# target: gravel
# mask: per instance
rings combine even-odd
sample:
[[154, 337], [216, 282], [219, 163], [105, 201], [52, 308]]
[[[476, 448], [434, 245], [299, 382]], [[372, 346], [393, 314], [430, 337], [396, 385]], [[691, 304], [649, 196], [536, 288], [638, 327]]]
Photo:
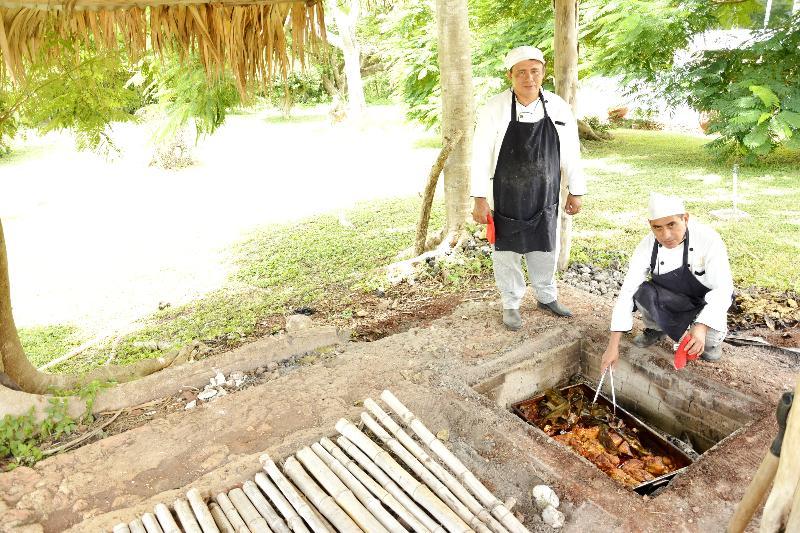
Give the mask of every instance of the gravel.
[[612, 261], [608, 267], [604, 267], [583, 263], [572, 263], [567, 270], [562, 275], [562, 280], [567, 283], [577, 288], [596, 295], [605, 296], [611, 299], [616, 298], [624, 280], [625, 272], [618, 261]]

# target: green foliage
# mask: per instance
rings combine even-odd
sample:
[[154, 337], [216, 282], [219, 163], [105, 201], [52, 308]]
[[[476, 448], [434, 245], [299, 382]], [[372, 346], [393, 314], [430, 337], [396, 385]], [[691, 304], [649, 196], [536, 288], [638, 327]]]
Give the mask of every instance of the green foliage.
[[[50, 36], [38, 52], [37, 61], [30, 65], [20, 85], [12, 85], [8, 82], [0, 90], [0, 149], [7, 151], [9, 141], [21, 127], [31, 128], [43, 133], [64, 129], [73, 130], [79, 148], [106, 151], [115, 149], [106, 129], [111, 122], [132, 120], [134, 111], [140, 100], [140, 94], [126, 84], [133, 71], [123, 53], [118, 51], [101, 51], [96, 48]], [[60, 53], [50, 53], [57, 47]]]
[[49, 405], [46, 409], [46, 418], [41, 422], [37, 422], [33, 407], [28, 414], [18, 416], [6, 415], [0, 423], [0, 461], [7, 462], [7, 470], [23, 465], [32, 465], [42, 459], [43, 453], [39, 447], [42, 442], [49, 440], [54, 440], [70, 434], [76, 429], [77, 425], [73, 419], [67, 415], [67, 401], [62, 398], [55, 397], [49, 399]]
[[307, 65], [305, 71], [291, 71], [285, 81], [279, 78], [274, 79], [267, 92], [267, 97], [271, 105], [278, 107], [284, 107], [287, 91], [292, 104], [313, 105], [329, 102], [330, 98], [324, 87], [322, 79], [323, 67], [312, 65]]
[[241, 103], [241, 96], [231, 72], [225, 71], [213, 79], [209, 79], [198, 57], [193, 56], [184, 60], [173, 55], [162, 60], [154, 57], [142, 68], [149, 71], [149, 76], [152, 80], [145, 92], [151, 100], [158, 101], [158, 106], [166, 115], [167, 119], [156, 137], [162, 140], [172, 135], [193, 120], [198, 138], [213, 133], [224, 121], [233, 108]]
[[710, 147], [730, 156], [752, 163], [760, 156], [766, 155], [782, 144], [796, 148], [800, 146], [800, 14], [784, 26], [755, 32], [753, 38], [745, 45], [735, 50], [709, 51], [681, 69], [673, 85], [674, 90], [688, 93], [690, 104], [699, 110], [708, 112], [711, 117], [709, 133], [719, 133], [719, 138], [711, 143]]
[[35, 366], [40, 366], [58, 356], [65, 354], [80, 345], [83, 340], [77, 328], [71, 325], [48, 325], [23, 328], [18, 329], [20, 340], [26, 355], [31, 363]]

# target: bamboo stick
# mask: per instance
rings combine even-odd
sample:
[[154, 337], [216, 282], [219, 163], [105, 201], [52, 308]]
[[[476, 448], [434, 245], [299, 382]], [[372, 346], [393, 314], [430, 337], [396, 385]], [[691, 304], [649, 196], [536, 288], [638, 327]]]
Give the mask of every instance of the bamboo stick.
[[794, 494], [792, 504], [789, 510], [789, 515], [787, 519], [785, 530], [787, 532], [795, 532], [800, 531], [800, 482], [798, 484]]
[[226, 516], [224, 512], [217, 503], [211, 502], [209, 505], [209, 510], [215, 522], [221, 533], [237, 533], [233, 526]]
[[140, 518], [136, 518], [128, 523], [131, 533], [147, 533], [147, 532]]
[[221, 533], [215, 522], [205, 502], [198, 489], [194, 488], [187, 491], [187, 499], [203, 533]]
[[395, 439], [374, 419], [367, 412], [362, 412], [361, 419], [368, 429], [384, 443], [400, 460], [407, 467], [452, 510], [465, 522], [479, 533], [492, 533], [489, 529], [443, 484], [417, 459], [396, 439]]
[[[361, 452], [359, 452], [361, 459], [350, 458], [335, 444], [327, 438], [322, 438], [320, 444], [342, 464], [382, 502], [394, 512], [397, 516], [417, 533], [428, 533], [432, 530], [415, 517], [419, 515], [429, 522], [435, 533], [445, 533], [443, 529], [439, 526], [423, 511], [384, 473]], [[372, 477], [357, 464], [356, 460], [370, 463], [367, 469], [375, 469]], [[349, 447], [355, 452], [356, 446], [347, 441], [343, 447]], [[341, 441], [346, 441], [346, 437], [339, 437]]]
[[251, 533], [247, 525], [234, 506], [227, 494], [223, 492], [217, 495], [216, 500], [219, 506], [237, 533]]
[[434, 533], [446, 533], [446, 530], [438, 523], [409, 496], [408, 496], [404, 490], [373, 461], [353, 443], [344, 436], [337, 437], [337, 443], [389, 492], [418, 520], [427, 528]]
[[168, 507], [164, 503], [160, 503], [155, 506], [155, 514], [161, 527], [165, 533], [181, 533], [181, 530], [176, 523], [172, 514]]
[[154, 515], [150, 513], [144, 513], [141, 519], [144, 527], [147, 533], [164, 533], [158, 522], [158, 521]]
[[371, 440], [353, 424], [345, 419], [340, 419], [336, 425], [336, 429], [358, 447], [416, 501], [444, 526], [450, 533], [457, 533], [472, 531], [468, 525], [433, 493], [427, 486], [421, 483], [398, 464], [390, 455]]
[[188, 502], [185, 499], [179, 498], [174, 503], [174, 508], [182, 527], [182, 531], [189, 533], [203, 533], [196, 519]]
[[280, 516], [279, 516], [266, 499], [253, 481], [248, 480], [243, 483], [242, 489], [253, 505], [267, 522], [270, 528], [277, 533], [292, 533]]
[[380, 501], [339, 461], [332, 455], [319, 443], [315, 443], [310, 447], [314, 452], [337, 476], [355, 495], [359, 500], [386, 529], [392, 533], [407, 533], [407, 529], [402, 526], [383, 506]]
[[508, 530], [497, 521], [491, 515], [464, 487], [454, 476], [426, 453], [423, 448], [406, 433], [378, 404], [371, 399], [365, 399], [364, 405], [387, 430], [418, 460], [457, 497], [472, 513], [485, 523], [494, 533], [507, 533]]
[[370, 533], [389, 533], [386, 529], [360, 502], [355, 495], [317, 455], [308, 447], [303, 447], [295, 454], [298, 459], [333, 499], [350, 517], [361, 529]]
[[315, 533], [334, 533], [316, 514], [312, 508], [308, 505], [298, 491], [279, 470], [275, 464], [267, 454], [262, 454], [259, 459], [265, 471], [298, 513]]
[[228, 496], [236, 509], [252, 533], [272, 533], [266, 521], [258, 512], [241, 489], [237, 488], [228, 491]]
[[114, 526], [112, 530], [112, 533], [131, 533], [129, 526], [125, 523], [119, 523]]
[[299, 462], [291, 455], [284, 463], [283, 470], [308, 499], [337, 530], [344, 533], [358, 533], [362, 531], [358, 526], [338, 505], [332, 497], [325, 493], [305, 471]]
[[289, 528], [295, 533], [310, 533], [302, 519], [297, 513], [294, 508], [275, 485], [269, 479], [264, 473], [258, 472], [255, 476], [255, 482], [266, 495], [271, 502], [275, 505], [286, 521]]
[[482, 504], [489, 509], [493, 516], [499, 521], [512, 533], [530, 533], [509, 510], [505, 507], [503, 503], [490, 492], [463, 464], [443, 443], [436, 438], [414, 414], [410, 411], [388, 390], [384, 390], [380, 398], [398, 415], [405, 425], [409, 427], [434, 454], [439, 457], [465, 486], [469, 490], [473, 493]]

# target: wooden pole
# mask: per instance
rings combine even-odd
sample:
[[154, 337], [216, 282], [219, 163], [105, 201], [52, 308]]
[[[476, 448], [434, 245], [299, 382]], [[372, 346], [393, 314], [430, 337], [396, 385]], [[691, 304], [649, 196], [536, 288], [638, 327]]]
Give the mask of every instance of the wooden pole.
[[470, 531], [470, 527], [424, 484], [420, 482], [399, 465], [389, 454], [378, 446], [348, 420], [340, 418], [335, 427], [341, 434], [349, 439], [383, 470], [421, 506], [435, 518], [450, 532], [465, 532]]
[[375, 402], [371, 399], [365, 399], [364, 405], [387, 430], [410, 452], [448, 488], [473, 514], [477, 516], [496, 533], [507, 533], [507, 529], [494, 519], [491, 515], [463, 486], [457, 479], [432, 458]]
[[154, 515], [150, 513], [143, 513], [141, 520], [143, 525], [147, 533], [164, 533], [158, 522], [158, 521]]
[[297, 451], [296, 456], [305, 467], [335, 501], [352, 519], [362, 529], [367, 532], [388, 533], [387, 529], [364, 507], [355, 495], [310, 447], [304, 447]]
[[216, 501], [226, 517], [233, 527], [236, 533], [251, 533], [247, 525], [234, 506], [227, 493], [219, 493], [216, 498]]
[[384, 443], [415, 475], [466, 523], [473, 529], [479, 533], [491, 533], [489, 529], [455, 497], [451, 491], [443, 484], [418, 460], [384, 429], [367, 413], [361, 413], [361, 419], [368, 429]]
[[[404, 493], [402, 489], [398, 486], [365, 455], [344, 437], [339, 437], [339, 444], [350, 453], [351, 459], [335, 444], [327, 438], [320, 440], [323, 447], [339, 461], [378, 498], [402, 520], [417, 533], [428, 533], [432, 531], [439, 533], [447, 533], [437, 524]], [[371, 473], [372, 477], [364, 471], [362, 467]], [[429, 521], [428, 525], [422, 522]]]
[[131, 533], [147, 533], [147, 532], [140, 518], [137, 518], [128, 523]]
[[310, 533], [302, 519], [297, 513], [294, 508], [275, 485], [270, 481], [264, 473], [260, 472], [255, 475], [255, 482], [266, 495], [271, 502], [275, 505], [286, 521], [290, 529], [295, 533]]
[[310, 447], [313, 451], [336, 475], [353, 493], [358, 499], [386, 529], [392, 533], [407, 533], [406, 529], [386, 510], [378, 499], [338, 460], [331, 454], [319, 443], [315, 443]]
[[242, 489], [252, 504], [266, 521], [271, 530], [277, 533], [291, 533], [291, 531], [281, 517], [278, 515], [253, 481], [248, 480], [243, 483]]
[[224, 512], [216, 502], [211, 502], [209, 505], [209, 510], [215, 522], [221, 533], [237, 533], [233, 526], [226, 516]]
[[205, 502], [198, 489], [194, 488], [187, 491], [187, 498], [194, 514], [201, 528], [203, 533], [220, 533], [219, 529], [216, 524]]
[[785, 528], [790, 512], [795, 493], [800, 482], [800, 409], [797, 404], [800, 400], [800, 374], [796, 379], [797, 383], [794, 394], [794, 403], [789, 413], [779, 462], [772, 489], [763, 510], [760, 529], [761, 533], [777, 533]]
[[172, 514], [168, 507], [164, 503], [160, 503], [155, 506], [155, 514], [161, 527], [165, 533], [181, 533], [181, 530], [176, 523]]
[[362, 531], [346, 512], [340, 508], [333, 498], [323, 491], [315, 481], [309, 476], [295, 457], [291, 456], [284, 461], [283, 469], [286, 474], [303, 494], [340, 533], [358, 533]]
[[271, 459], [268, 454], [263, 454], [258, 458], [264, 470], [297, 512], [306, 522], [311, 529], [316, 533], [333, 533], [331, 529], [324, 523], [307, 503], [298, 491], [280, 471], [277, 466]]
[[[124, 523], [119, 523], [114, 526], [112, 530], [112, 533], [131, 533], [130, 529], [128, 524]], [[3, 23], [1, 22], [0, 22], [1, 25]]]
[[253, 533], [272, 533], [265, 519], [259, 513], [244, 493], [239, 487], [228, 491], [228, 496], [231, 502], [236, 509], [248, 528]]
[[410, 427], [426, 446], [445, 463], [456, 476], [497, 519], [501, 523], [512, 533], [529, 533], [528, 529], [506, 508], [504, 504], [491, 493], [463, 464], [443, 443], [436, 438], [414, 414], [410, 411], [388, 390], [384, 390], [380, 398], [396, 413], [406, 426]]
[[454, 131], [451, 135], [446, 135], [440, 153], [431, 169], [426, 187], [423, 195], [423, 199], [420, 217], [418, 222], [415, 245], [415, 255], [420, 255], [425, 252], [430, 214], [436, 187], [439, 177], [451, 152], [461, 139], [463, 135], [463, 131], [459, 129]]
[[186, 500], [179, 498], [174, 503], [174, 508], [181, 524], [182, 529], [177, 529], [178, 532], [183, 531], [187, 533], [203, 533], [195, 517], [189, 504]]
[[[576, 98], [578, 78], [578, 33], [577, 0], [554, 0], [555, 23], [554, 28], [554, 73], [556, 93], [571, 106], [574, 115], [576, 111]], [[561, 185], [561, 201], [559, 206], [560, 228], [559, 244], [560, 248], [558, 263], [559, 270], [565, 270], [568, 265], [571, 246], [572, 218], [563, 211], [568, 192], [567, 181], [562, 172]]]

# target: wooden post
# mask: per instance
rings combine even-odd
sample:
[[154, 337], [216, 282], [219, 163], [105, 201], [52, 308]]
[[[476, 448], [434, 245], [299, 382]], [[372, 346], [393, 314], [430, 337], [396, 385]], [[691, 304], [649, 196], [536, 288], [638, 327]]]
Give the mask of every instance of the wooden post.
[[[576, 97], [578, 78], [578, 47], [577, 0], [554, 0], [555, 21], [554, 26], [554, 73], [556, 93], [572, 107], [573, 115], [576, 111]], [[568, 265], [571, 246], [572, 218], [563, 211], [568, 191], [567, 182], [562, 173], [561, 186], [561, 200], [559, 208], [560, 225], [558, 269], [565, 270]]]

